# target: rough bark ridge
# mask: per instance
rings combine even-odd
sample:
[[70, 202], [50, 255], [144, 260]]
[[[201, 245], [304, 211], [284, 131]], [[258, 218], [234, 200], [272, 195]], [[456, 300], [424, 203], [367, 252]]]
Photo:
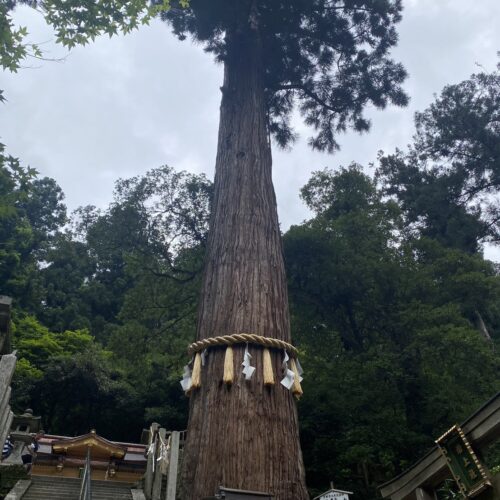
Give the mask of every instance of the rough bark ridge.
[[[198, 339], [231, 333], [248, 332], [290, 341], [288, 301], [282, 249], [272, 177], [272, 160], [268, 134], [259, 38], [254, 16], [250, 15], [245, 26], [228, 33], [228, 52], [225, 64], [216, 165], [214, 202], [198, 319]], [[202, 372], [202, 387], [191, 395], [188, 434], [182, 472], [182, 499], [195, 500], [214, 494], [218, 486], [265, 491], [275, 494], [276, 500], [301, 500], [309, 498], [306, 490], [303, 464], [299, 441], [296, 404], [291, 393], [280, 385], [282, 353], [272, 352], [276, 386], [265, 387], [262, 378], [262, 349], [250, 345], [253, 365], [257, 368], [251, 381], [246, 382], [241, 374], [244, 346], [235, 346], [234, 351], [236, 382], [230, 387], [222, 383], [224, 349], [212, 349]]]

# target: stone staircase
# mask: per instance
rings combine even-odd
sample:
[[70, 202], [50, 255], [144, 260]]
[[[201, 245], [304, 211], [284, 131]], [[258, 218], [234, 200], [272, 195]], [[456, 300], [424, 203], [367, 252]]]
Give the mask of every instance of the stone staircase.
[[[79, 479], [56, 477], [32, 476], [32, 481], [30, 486], [22, 497], [22, 500], [78, 500], [81, 484]], [[132, 500], [131, 485], [127, 483], [115, 483], [107, 481], [92, 481], [92, 500]]]

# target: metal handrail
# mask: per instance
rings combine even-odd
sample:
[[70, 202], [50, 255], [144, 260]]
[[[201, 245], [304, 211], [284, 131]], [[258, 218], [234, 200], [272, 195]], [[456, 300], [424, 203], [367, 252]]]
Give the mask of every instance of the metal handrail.
[[82, 479], [82, 483], [80, 491], [79, 500], [92, 500], [91, 475], [90, 449], [88, 447], [87, 454]]

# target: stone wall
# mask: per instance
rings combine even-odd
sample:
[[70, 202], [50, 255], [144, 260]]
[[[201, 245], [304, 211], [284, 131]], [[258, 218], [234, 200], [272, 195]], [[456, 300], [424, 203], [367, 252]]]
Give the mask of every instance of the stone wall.
[[0, 446], [2, 447], [9, 433], [14, 415], [10, 407], [10, 401], [11, 389], [10, 385], [16, 364], [16, 358], [15, 354], [4, 354], [0, 360]]

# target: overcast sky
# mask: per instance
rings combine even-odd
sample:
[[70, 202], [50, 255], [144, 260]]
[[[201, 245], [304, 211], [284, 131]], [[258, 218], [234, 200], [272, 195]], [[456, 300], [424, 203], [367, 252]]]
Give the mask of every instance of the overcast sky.
[[[89, 46], [73, 49], [69, 54], [61, 47], [54, 44], [54, 36], [40, 14], [22, 6], [16, 13], [15, 20], [29, 29], [31, 41], [40, 43], [47, 57], [64, 60], [59, 62], [29, 60], [17, 74], [1, 73], [0, 85], [9, 101], [0, 109], [0, 140], [7, 145], [8, 151], [43, 174], [54, 178], [63, 189], [69, 210], [89, 204], [105, 207], [112, 197], [113, 183], [117, 178], [137, 175], [164, 164], [197, 173], [205, 172], [212, 179], [216, 145], [222, 68], [214, 64], [210, 55], [188, 41], [180, 42], [171, 35], [167, 25], [157, 22], [130, 35], [99, 39]], [[412, 100], [406, 109], [390, 108], [383, 111], [369, 111], [373, 127], [369, 134], [359, 135], [351, 133], [340, 138], [342, 150], [334, 156], [311, 152], [306, 145], [307, 131], [298, 121], [295, 125], [302, 138], [289, 153], [274, 150], [274, 178], [280, 218], [284, 230], [310, 216], [299, 198], [299, 191], [314, 170], [357, 162], [367, 167], [375, 160], [378, 150], [393, 151], [396, 147], [403, 148], [412, 140], [414, 111], [425, 109], [446, 84], [462, 81], [478, 70], [478, 65], [489, 71], [495, 68], [500, 42], [500, 0], [402, 0], [405, 7], [399, 28], [400, 42], [393, 54], [396, 59], [403, 62], [410, 75], [405, 86]], [[487, 257], [500, 261], [500, 251], [487, 249]]]

